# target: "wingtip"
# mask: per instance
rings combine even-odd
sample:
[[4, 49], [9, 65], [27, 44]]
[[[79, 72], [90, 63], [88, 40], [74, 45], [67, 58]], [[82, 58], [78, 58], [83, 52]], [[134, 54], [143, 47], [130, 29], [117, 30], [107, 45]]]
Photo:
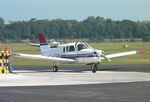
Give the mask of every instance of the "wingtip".
[[19, 53], [14, 52], [13, 51], [12, 56], [19, 56]]
[[148, 51], [141, 49], [143, 50], [137, 50], [138, 54], [143, 54], [147, 52]]

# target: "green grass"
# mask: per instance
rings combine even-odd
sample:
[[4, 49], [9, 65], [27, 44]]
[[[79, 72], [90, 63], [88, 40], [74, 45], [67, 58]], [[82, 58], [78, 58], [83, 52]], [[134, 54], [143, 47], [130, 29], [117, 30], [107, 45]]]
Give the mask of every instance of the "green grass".
[[[112, 59], [112, 61], [111, 63], [106, 60], [103, 60], [101, 64], [105, 65], [110, 64], [110, 65], [119, 64], [124, 64], [122, 65], [129, 64], [150, 64], [150, 43], [135, 42], [137, 43], [90, 43], [91, 46], [96, 49], [103, 50], [107, 56], [107, 54], [110, 54], [120, 52], [129, 51], [134, 50], [143, 49], [147, 50], [147, 53], [145, 54], [136, 55], [121, 57]], [[40, 51], [38, 47], [34, 47], [26, 44], [1, 44], [1, 48], [3, 49], [4, 47], [8, 47], [12, 49], [12, 51], [16, 52], [32, 54], [40, 54]], [[33, 60], [27, 59], [17, 58], [13, 58], [13, 65], [17, 66], [22, 65], [38, 65], [42, 66], [47, 65], [53, 65], [53, 63], [48, 61]], [[123, 48], [123, 46], [124, 44], [128, 44], [129, 47], [127, 48]]]

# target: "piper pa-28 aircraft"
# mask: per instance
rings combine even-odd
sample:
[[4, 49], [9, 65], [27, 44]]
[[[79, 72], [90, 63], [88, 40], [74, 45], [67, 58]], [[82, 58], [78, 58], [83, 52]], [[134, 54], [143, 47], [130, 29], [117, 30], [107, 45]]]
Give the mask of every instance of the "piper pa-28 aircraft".
[[55, 63], [53, 69], [54, 72], [57, 72], [58, 70], [58, 64], [62, 62], [63, 63], [77, 63], [81, 64], [92, 65], [91, 68], [92, 72], [95, 73], [97, 69], [97, 65], [100, 64], [103, 59], [105, 59], [111, 62], [111, 59], [114, 58], [124, 56], [138, 54], [146, 52], [143, 50], [139, 50], [124, 52], [112, 54], [106, 55], [105, 56], [104, 51], [100, 50], [97, 50], [91, 47], [87, 44], [82, 42], [78, 42], [63, 44], [61, 44], [55, 47], [50, 47], [47, 42], [44, 34], [43, 33], [39, 33], [39, 41], [40, 45], [41, 55], [24, 54], [20, 53], [14, 53], [15, 56], [18, 57], [31, 59], [44, 60], [54, 61]]

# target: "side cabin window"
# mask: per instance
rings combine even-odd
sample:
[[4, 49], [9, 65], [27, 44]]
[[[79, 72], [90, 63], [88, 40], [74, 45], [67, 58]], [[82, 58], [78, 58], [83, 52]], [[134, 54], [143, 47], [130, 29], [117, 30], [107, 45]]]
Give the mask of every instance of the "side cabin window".
[[63, 52], [65, 52], [65, 46], [63, 49]]
[[69, 52], [69, 47], [67, 45], [66, 50], [66, 52]]
[[75, 50], [74, 46], [70, 46], [69, 48], [69, 52], [74, 52]]
[[75, 50], [74, 46], [66, 46], [66, 52], [74, 52]]

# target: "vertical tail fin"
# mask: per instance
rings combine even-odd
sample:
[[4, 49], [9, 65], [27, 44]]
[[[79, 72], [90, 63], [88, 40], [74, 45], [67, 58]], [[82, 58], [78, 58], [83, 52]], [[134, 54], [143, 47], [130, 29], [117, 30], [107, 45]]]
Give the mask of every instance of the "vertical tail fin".
[[50, 48], [46, 40], [45, 35], [44, 33], [39, 33], [39, 41], [40, 45], [41, 55], [45, 56], [49, 56], [50, 54], [50, 50], [49, 52]]

